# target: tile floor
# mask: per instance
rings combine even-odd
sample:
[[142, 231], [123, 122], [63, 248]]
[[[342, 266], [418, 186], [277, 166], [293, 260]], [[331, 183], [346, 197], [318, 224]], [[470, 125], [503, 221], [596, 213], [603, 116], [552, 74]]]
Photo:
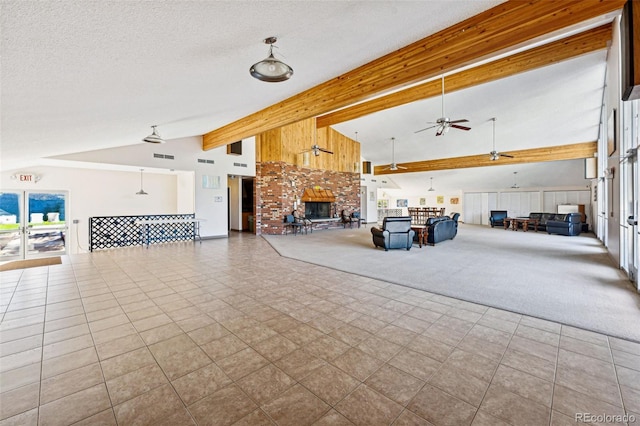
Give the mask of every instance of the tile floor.
[[556, 425], [575, 424], [576, 414], [584, 420], [640, 424], [640, 344], [280, 257], [263, 239], [252, 236], [235, 235], [228, 239], [106, 251], [63, 258], [63, 264], [1, 273], [0, 376], [0, 425], [135, 424], [172, 425], [192, 424], [205, 425]]

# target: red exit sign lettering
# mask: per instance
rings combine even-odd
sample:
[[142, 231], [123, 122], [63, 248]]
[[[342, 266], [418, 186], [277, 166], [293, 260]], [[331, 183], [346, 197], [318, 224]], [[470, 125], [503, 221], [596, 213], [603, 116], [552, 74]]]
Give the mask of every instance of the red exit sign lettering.
[[21, 182], [32, 183], [36, 183], [40, 180], [40, 176], [32, 173], [17, 173], [13, 175], [12, 174], [12, 178]]

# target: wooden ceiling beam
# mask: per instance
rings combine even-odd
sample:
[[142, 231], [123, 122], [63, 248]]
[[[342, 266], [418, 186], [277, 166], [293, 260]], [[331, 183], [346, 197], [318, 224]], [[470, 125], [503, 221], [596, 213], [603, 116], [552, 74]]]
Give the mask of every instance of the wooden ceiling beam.
[[[551, 43], [500, 59], [454, 74], [446, 76], [445, 83], [446, 92], [448, 93], [493, 81], [556, 63], [588, 53], [606, 48], [608, 42], [612, 36], [612, 24], [607, 24]], [[442, 94], [441, 80], [433, 80], [428, 82], [361, 103], [327, 114], [317, 117], [317, 127], [321, 128], [351, 120], [394, 107], [437, 96]]]
[[626, 0], [533, 0], [527, 1], [514, 0], [506, 2], [432, 35], [368, 63], [353, 70], [227, 125], [203, 135], [203, 149], [208, 150], [288, 124], [327, 113], [371, 98], [377, 95], [413, 84], [471, 64], [481, 58], [496, 54], [542, 36], [605, 14], [621, 9]]
[[489, 154], [485, 154], [405, 163], [399, 163], [397, 165], [405, 168], [394, 171], [388, 170], [390, 164], [374, 166], [374, 175], [381, 175], [435, 171], [465, 168], [520, 164], [527, 163], [567, 160], [586, 158], [592, 158], [597, 151], [597, 141], [566, 145], [500, 152], [514, 157], [501, 157], [497, 160], [491, 160]]

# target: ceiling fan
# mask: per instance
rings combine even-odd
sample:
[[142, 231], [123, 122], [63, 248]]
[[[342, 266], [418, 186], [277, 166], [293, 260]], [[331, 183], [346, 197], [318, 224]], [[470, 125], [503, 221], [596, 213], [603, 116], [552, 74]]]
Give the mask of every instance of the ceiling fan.
[[391, 137], [392, 145], [392, 161], [389, 167], [384, 168], [383, 170], [387, 170], [396, 171], [400, 169], [407, 169], [407, 167], [399, 166], [396, 164], [395, 159], [395, 137]]
[[429, 122], [433, 124], [433, 125], [414, 132], [417, 133], [433, 128], [437, 128], [436, 136], [440, 136], [444, 133], [447, 133], [450, 128], [454, 128], [467, 131], [471, 129], [470, 127], [459, 125], [458, 123], [466, 122], [470, 121], [466, 119], [450, 120], [450, 118], [445, 116], [444, 99], [444, 74], [442, 77], [442, 117], [438, 118], [435, 122]]
[[321, 147], [317, 144], [313, 144], [310, 149], [309, 149], [302, 151], [302, 153], [311, 152], [313, 152], [314, 156], [319, 156], [321, 152], [327, 153], [329, 154], [333, 154], [333, 152]]
[[490, 160], [494, 161], [499, 159], [502, 155], [502, 157], [514, 158], [514, 156], [507, 154], [497, 152], [495, 148], [495, 126], [496, 118], [494, 117], [490, 119], [493, 123], [493, 150], [489, 153], [490, 155]]

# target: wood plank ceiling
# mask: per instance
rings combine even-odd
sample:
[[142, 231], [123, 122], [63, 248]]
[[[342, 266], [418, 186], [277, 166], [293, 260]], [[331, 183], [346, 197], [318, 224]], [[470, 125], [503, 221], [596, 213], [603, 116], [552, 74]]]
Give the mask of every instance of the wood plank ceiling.
[[[534, 0], [529, 2], [509, 1], [310, 89], [220, 128], [203, 135], [203, 149], [208, 150], [285, 125], [312, 117], [318, 117], [318, 127], [324, 127], [395, 106], [438, 95], [441, 89], [439, 81], [432, 81], [377, 98], [371, 98], [468, 66], [484, 58], [502, 53], [538, 38], [621, 9], [626, 0]], [[606, 25], [586, 32], [460, 72], [447, 77], [448, 91], [458, 90], [557, 62], [605, 47], [611, 35], [611, 25]], [[560, 149], [544, 148], [518, 151], [516, 162], [545, 161], [573, 158], [577, 155], [592, 156], [593, 143], [587, 142], [577, 151], [573, 145]], [[441, 164], [439, 169], [469, 167], [463, 164], [494, 165], [485, 155], [451, 159], [455, 167]], [[431, 171], [443, 159], [403, 164], [408, 167], [404, 172]], [[382, 171], [384, 165], [375, 168], [376, 174]]]

